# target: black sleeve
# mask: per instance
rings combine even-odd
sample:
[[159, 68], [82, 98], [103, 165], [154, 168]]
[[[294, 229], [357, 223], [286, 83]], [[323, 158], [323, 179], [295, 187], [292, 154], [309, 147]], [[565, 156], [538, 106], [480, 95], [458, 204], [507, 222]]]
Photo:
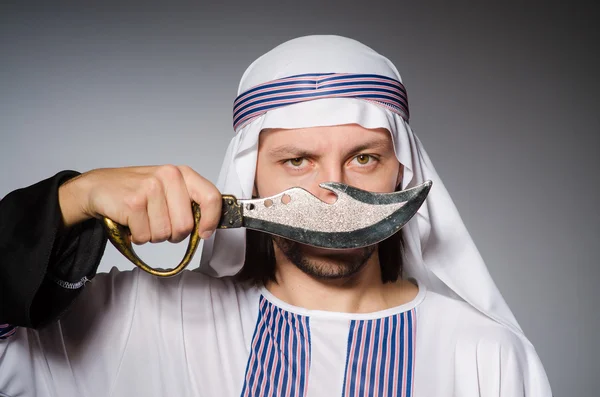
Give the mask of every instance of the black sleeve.
[[58, 201], [58, 187], [63, 183], [80, 174], [74, 171], [63, 171], [50, 178], [28, 187], [12, 191], [0, 201], [0, 322], [23, 327], [38, 328], [58, 318], [68, 307], [80, 293], [86, 281], [94, 277], [107, 242], [107, 237], [99, 220], [92, 219], [68, 229], [62, 227], [61, 214]]

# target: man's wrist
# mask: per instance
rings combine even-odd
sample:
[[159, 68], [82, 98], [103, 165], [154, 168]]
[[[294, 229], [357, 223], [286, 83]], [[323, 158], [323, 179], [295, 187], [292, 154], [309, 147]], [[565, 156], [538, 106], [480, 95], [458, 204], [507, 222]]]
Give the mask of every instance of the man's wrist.
[[62, 225], [64, 228], [68, 228], [92, 218], [85, 210], [85, 189], [82, 189], [83, 174], [68, 180], [58, 187], [58, 200], [61, 216]]

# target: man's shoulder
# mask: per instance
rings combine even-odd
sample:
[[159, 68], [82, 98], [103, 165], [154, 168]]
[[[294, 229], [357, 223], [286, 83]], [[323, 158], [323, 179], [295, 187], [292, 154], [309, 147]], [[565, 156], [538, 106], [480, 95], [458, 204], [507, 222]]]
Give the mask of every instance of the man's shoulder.
[[489, 317], [465, 301], [453, 298], [428, 290], [424, 299], [420, 306], [419, 325], [423, 326], [433, 334], [437, 332], [444, 341], [466, 346], [481, 347], [490, 344], [502, 349], [513, 348], [522, 349], [526, 347], [522, 338], [507, 326]]
[[[417, 352], [425, 370], [416, 374], [429, 381], [434, 373], [445, 374], [455, 374], [453, 379], [461, 381], [454, 384], [474, 390], [474, 394], [479, 395], [485, 390], [495, 395], [526, 396], [547, 396], [551, 395], [547, 379], [542, 365], [533, 346], [522, 333], [496, 321], [462, 300], [456, 299], [428, 290], [425, 297], [417, 309]], [[461, 392], [457, 395], [470, 394]]]
[[228, 295], [251, 294], [258, 291], [258, 287], [248, 282], [240, 282], [236, 278], [231, 276], [223, 277], [217, 277], [205, 274], [197, 270], [185, 270], [175, 276], [169, 277], [157, 277], [140, 270], [141, 269], [133, 269], [133, 276], [139, 278], [138, 282], [146, 287], [151, 288], [159, 294], [168, 294], [181, 292], [187, 294], [199, 294]]
[[168, 303], [177, 303], [187, 299], [210, 301], [238, 301], [242, 296], [247, 300], [259, 295], [259, 288], [249, 283], [239, 282], [233, 277], [215, 277], [193, 270], [186, 270], [172, 277], [159, 277], [152, 275], [137, 268], [130, 270], [120, 270], [113, 267], [109, 272], [98, 274], [86, 288], [88, 293], [97, 296], [111, 296], [117, 301], [129, 300], [136, 301], [141, 300]]

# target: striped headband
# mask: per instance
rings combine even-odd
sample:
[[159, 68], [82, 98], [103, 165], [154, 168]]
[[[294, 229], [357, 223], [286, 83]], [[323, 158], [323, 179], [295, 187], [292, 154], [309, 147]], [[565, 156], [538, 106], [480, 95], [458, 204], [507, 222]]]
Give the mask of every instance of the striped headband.
[[250, 120], [276, 108], [316, 99], [349, 97], [362, 99], [382, 106], [398, 114], [408, 123], [409, 114], [406, 90], [402, 83], [396, 80], [385, 76], [370, 74], [325, 73], [323, 74], [305, 74], [288, 77], [267, 82], [254, 87], [239, 95], [234, 102], [233, 115], [234, 130]]

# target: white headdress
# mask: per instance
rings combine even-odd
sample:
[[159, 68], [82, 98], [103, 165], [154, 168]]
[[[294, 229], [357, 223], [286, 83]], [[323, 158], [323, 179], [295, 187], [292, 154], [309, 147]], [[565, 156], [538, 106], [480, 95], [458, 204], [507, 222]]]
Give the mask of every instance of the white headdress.
[[[414, 135], [407, 121], [409, 115], [371, 99], [330, 97], [325, 96], [315, 100], [274, 107], [267, 111], [260, 109], [249, 118], [238, 117], [235, 135], [228, 147], [217, 185], [221, 192], [244, 198], [251, 197], [255, 174], [259, 132], [265, 128], [298, 128], [356, 123], [366, 128], [386, 128], [391, 132], [397, 158], [404, 166], [402, 188], [415, 186], [427, 180], [433, 181], [433, 186], [427, 199], [413, 219], [402, 230], [405, 242], [405, 275], [417, 279], [429, 289], [444, 295], [462, 299], [486, 315], [509, 328], [524, 339], [521, 329], [494, 283], [454, 204], [418, 138]], [[240, 82], [238, 95], [243, 95], [253, 88], [293, 76], [325, 74], [373, 75], [402, 82], [399, 72], [390, 61], [370, 48], [356, 41], [338, 36], [308, 36], [289, 41], [275, 48], [258, 59], [248, 67]], [[215, 235], [204, 243], [200, 271], [216, 276], [226, 276], [236, 274], [243, 264], [245, 253], [245, 229], [216, 231]]]

